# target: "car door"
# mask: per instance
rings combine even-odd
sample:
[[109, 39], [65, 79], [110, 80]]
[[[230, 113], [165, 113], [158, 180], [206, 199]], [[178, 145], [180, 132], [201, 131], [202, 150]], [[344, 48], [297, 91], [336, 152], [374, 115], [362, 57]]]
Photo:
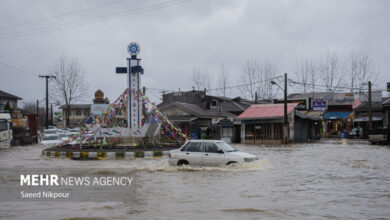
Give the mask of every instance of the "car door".
[[215, 143], [209, 142], [210, 143], [205, 142], [204, 144], [203, 163], [205, 165], [217, 166], [226, 164], [225, 158], [225, 154]]
[[201, 142], [192, 142], [187, 148], [185, 152], [184, 157], [189, 163], [191, 165], [202, 165], [203, 159], [203, 143]]

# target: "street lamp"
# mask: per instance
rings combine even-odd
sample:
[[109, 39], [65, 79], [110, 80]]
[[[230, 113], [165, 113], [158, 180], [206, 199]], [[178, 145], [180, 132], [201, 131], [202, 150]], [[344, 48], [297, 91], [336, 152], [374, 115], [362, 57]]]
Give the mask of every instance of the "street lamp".
[[368, 85], [368, 97], [369, 113], [369, 130], [371, 130], [373, 126], [372, 123], [372, 93], [371, 88], [372, 84], [371, 81], [368, 81], [368, 83], [364, 82], [360, 85]]
[[284, 91], [284, 115], [283, 138], [283, 143], [286, 144], [288, 143], [288, 136], [289, 131], [288, 126], [287, 106], [287, 73], [285, 73], [284, 76], [285, 81], [284, 84], [284, 89], [274, 81], [270, 81], [271, 85], [277, 85], [280, 89]]

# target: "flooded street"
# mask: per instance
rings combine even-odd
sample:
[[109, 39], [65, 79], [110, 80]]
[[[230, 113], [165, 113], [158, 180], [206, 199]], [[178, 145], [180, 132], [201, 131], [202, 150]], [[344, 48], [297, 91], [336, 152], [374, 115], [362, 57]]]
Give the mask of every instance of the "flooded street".
[[315, 143], [301, 144], [279, 147], [251, 146], [235, 145], [237, 149], [257, 155], [260, 159], [255, 163], [229, 167], [197, 168], [187, 167], [179, 168], [169, 166], [166, 158], [162, 159], [153, 159], [90, 161], [78, 161], [67, 159], [41, 157], [42, 146], [17, 147], [0, 150], [0, 169], [35, 168], [55, 167], [59, 174], [63, 169], [76, 168], [86, 172], [90, 169], [123, 168], [137, 171], [137, 201], [132, 203], [124, 203], [108, 202], [104, 203], [84, 202], [79, 203], [57, 202], [46, 203], [40, 202], [24, 202], [2, 203], [0, 207], [0, 219], [81, 219], [85, 218], [108, 219], [175, 219], [183, 218], [190, 219], [286, 219], [326, 219], [330, 218], [353, 219], [388, 219], [390, 215], [390, 146], [369, 145], [367, 141], [328, 139]]

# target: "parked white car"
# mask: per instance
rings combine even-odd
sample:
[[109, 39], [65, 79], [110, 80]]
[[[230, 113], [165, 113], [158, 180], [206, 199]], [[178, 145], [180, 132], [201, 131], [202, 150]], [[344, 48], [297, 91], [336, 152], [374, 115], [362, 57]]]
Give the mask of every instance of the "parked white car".
[[79, 135], [80, 129], [78, 128], [73, 128], [75, 129], [71, 129], [67, 130], [67, 134], [74, 136], [75, 135]]
[[60, 133], [58, 134], [60, 138], [61, 143], [62, 142], [66, 141], [70, 139], [70, 135], [69, 135], [65, 133]]
[[223, 141], [219, 140], [192, 140], [187, 142], [179, 149], [169, 151], [169, 157], [168, 161], [170, 165], [189, 165], [214, 166], [227, 165], [237, 163], [252, 162], [258, 160], [258, 156], [238, 151], [230, 145]]
[[45, 129], [43, 135], [45, 136], [58, 135], [57, 130], [58, 129]]
[[41, 144], [48, 146], [54, 146], [59, 145], [60, 141], [60, 139], [59, 135], [45, 135], [42, 139]]

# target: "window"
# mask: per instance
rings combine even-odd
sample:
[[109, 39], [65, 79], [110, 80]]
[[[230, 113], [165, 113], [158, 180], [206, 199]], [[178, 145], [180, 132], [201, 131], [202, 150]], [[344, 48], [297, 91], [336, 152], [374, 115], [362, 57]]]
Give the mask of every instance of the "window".
[[225, 137], [230, 137], [234, 135], [232, 135], [233, 131], [232, 133], [233, 128], [231, 127], [223, 127], [222, 130], [222, 136]]
[[8, 129], [7, 126], [7, 121], [3, 120], [1, 120], [0, 123], [0, 131], [6, 131]]
[[231, 146], [225, 142], [217, 142], [217, 145], [221, 148], [226, 152], [238, 151], [235, 149]]
[[202, 143], [200, 142], [194, 142], [190, 143], [190, 144], [186, 150], [186, 151], [191, 152], [202, 152]]
[[188, 146], [189, 146], [190, 142], [188, 142], [184, 145], [183, 146], [181, 149], [181, 151], [185, 151]]
[[213, 143], [204, 143], [204, 146], [205, 152], [212, 153], [217, 153], [219, 149], [218, 146], [217, 146]]
[[89, 111], [84, 111], [84, 116], [88, 116], [89, 115]]
[[81, 116], [82, 115], [81, 111], [76, 111], [76, 116]]

